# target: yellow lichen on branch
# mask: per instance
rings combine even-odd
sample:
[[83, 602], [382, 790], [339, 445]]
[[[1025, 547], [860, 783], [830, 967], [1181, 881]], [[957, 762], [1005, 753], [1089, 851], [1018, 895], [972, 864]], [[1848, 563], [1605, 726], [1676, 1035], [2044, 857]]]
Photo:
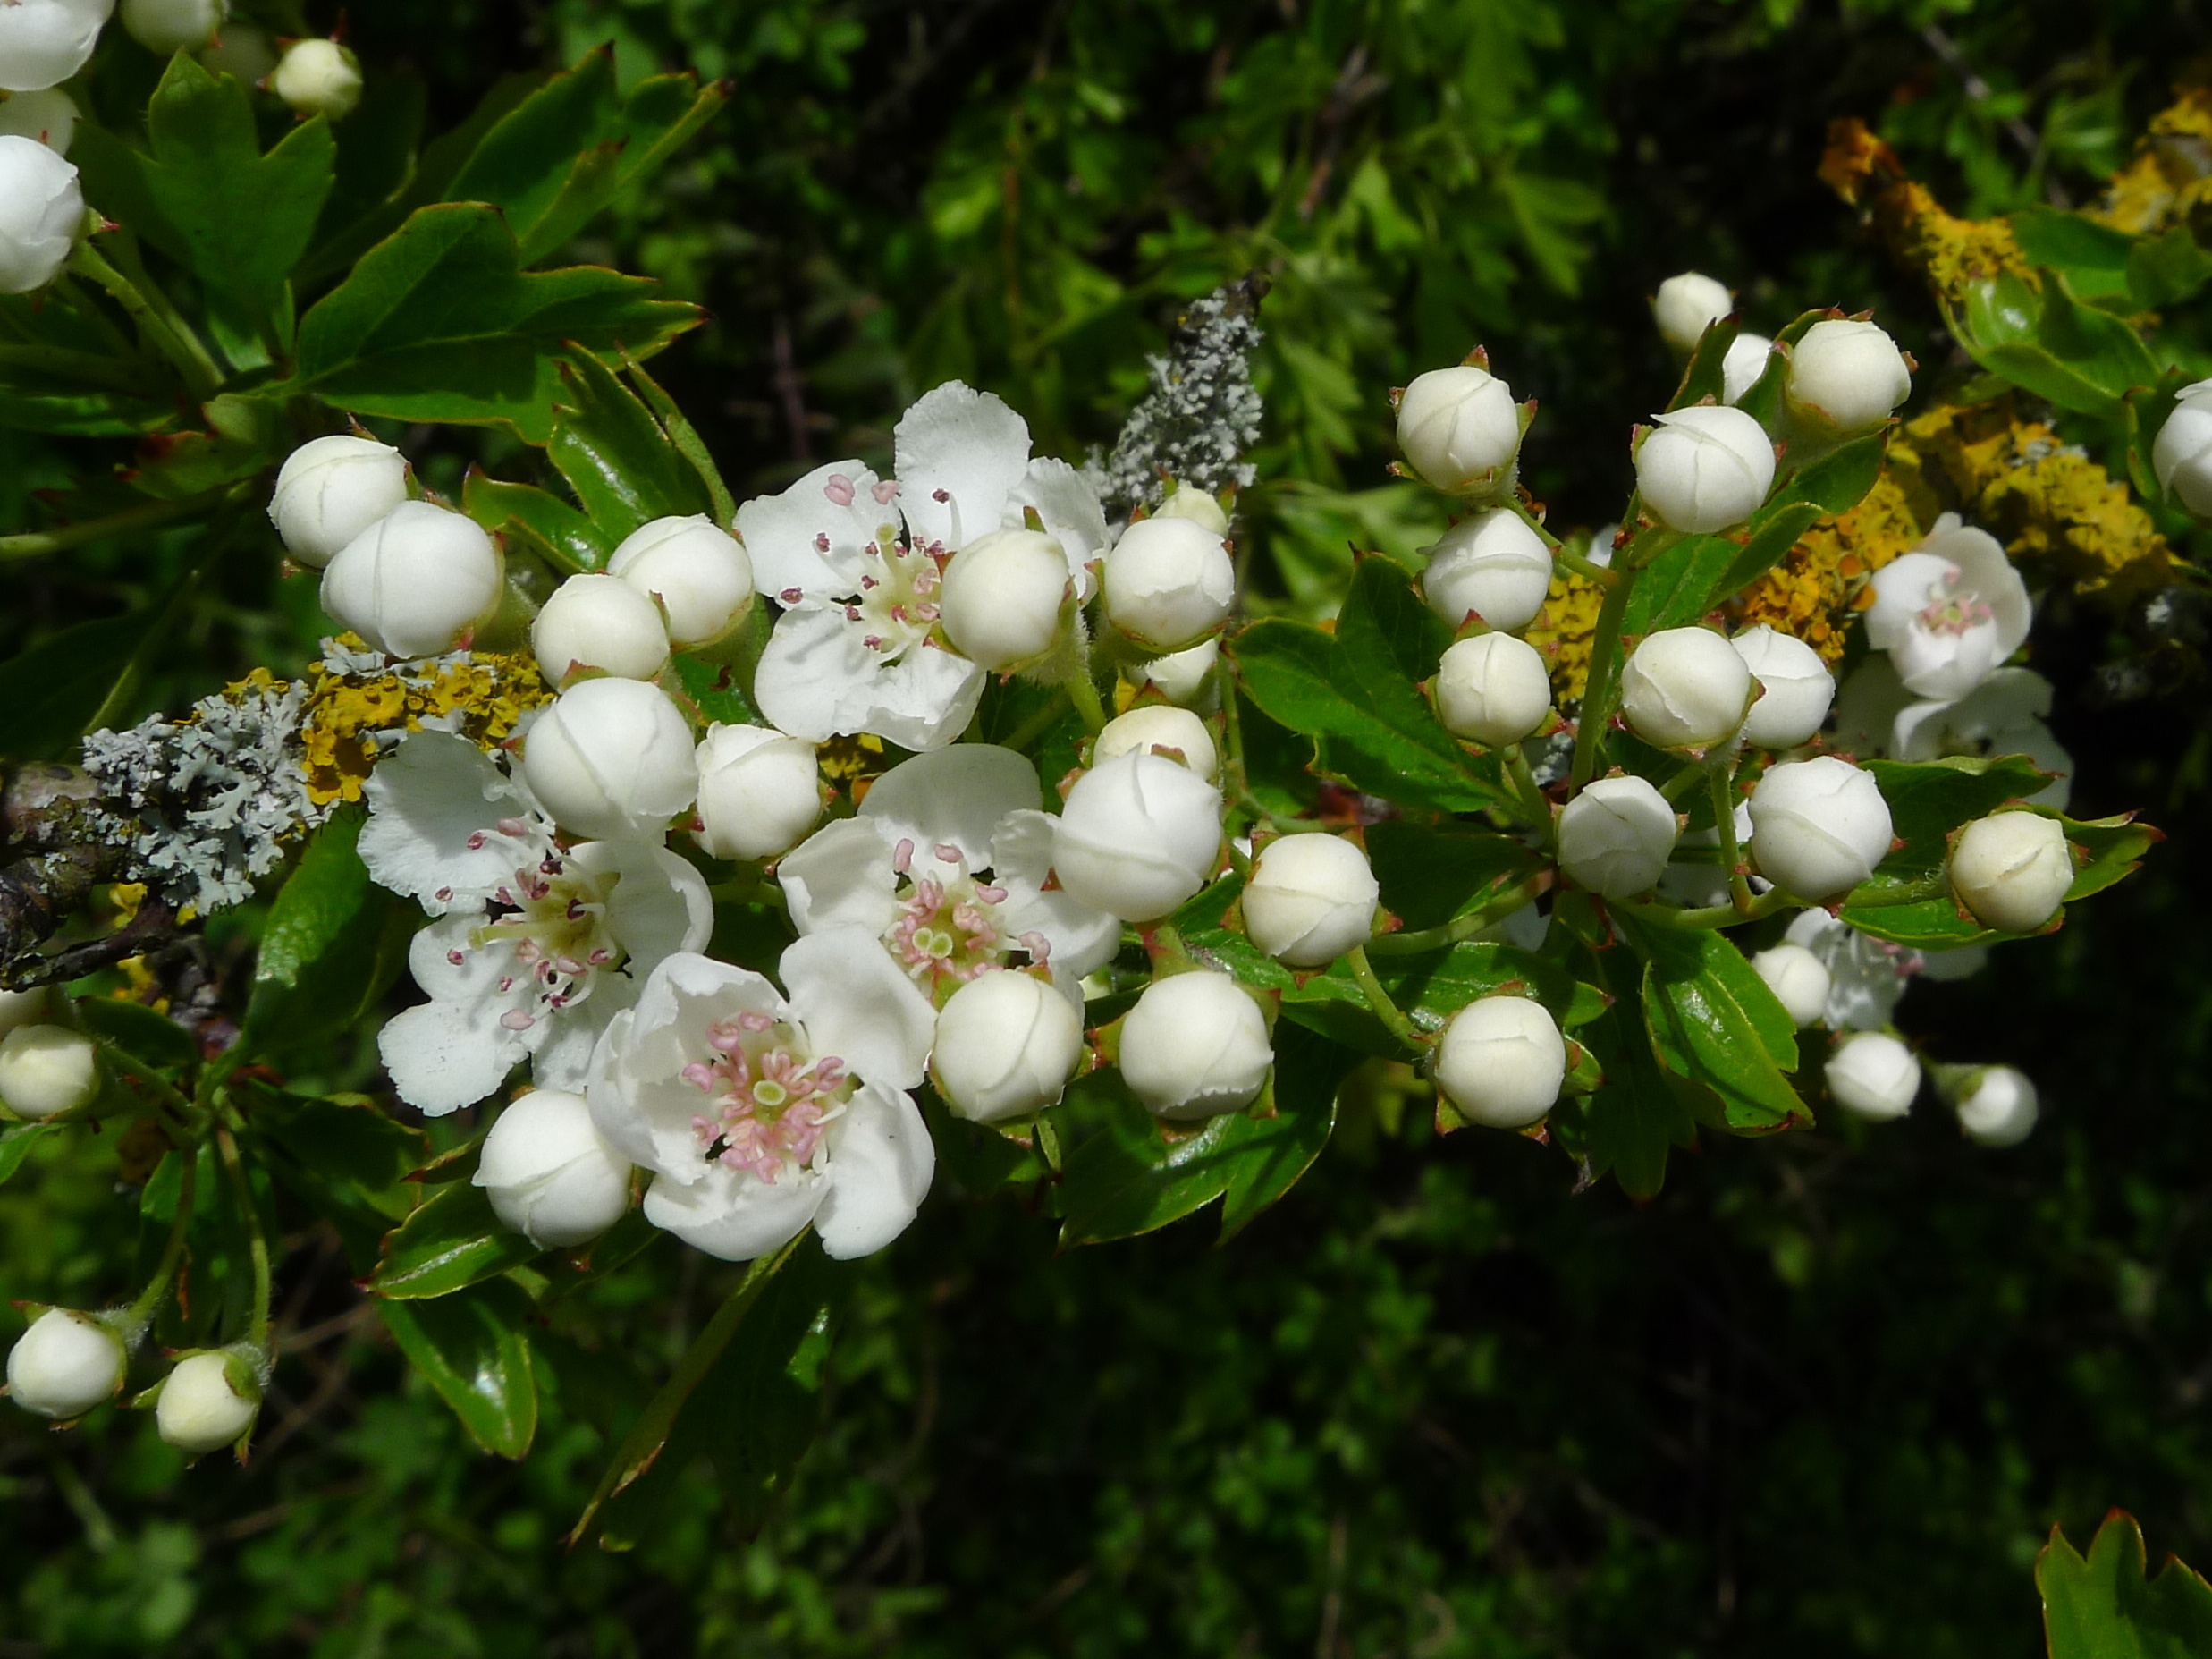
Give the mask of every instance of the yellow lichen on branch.
[[2151, 119], [2132, 160], [2113, 176], [2102, 200], [2085, 216], [2131, 234], [2154, 234], [2186, 219], [2212, 196], [2212, 89], [2200, 80], [2186, 80], [2176, 87], [2176, 101]]
[[376, 673], [337, 672], [321, 664], [311, 671], [301, 729], [308, 797], [318, 807], [358, 800], [376, 757], [378, 734], [431, 728], [456, 732], [486, 747], [495, 747], [514, 734], [524, 715], [551, 698], [529, 654], [475, 651], [387, 668]]

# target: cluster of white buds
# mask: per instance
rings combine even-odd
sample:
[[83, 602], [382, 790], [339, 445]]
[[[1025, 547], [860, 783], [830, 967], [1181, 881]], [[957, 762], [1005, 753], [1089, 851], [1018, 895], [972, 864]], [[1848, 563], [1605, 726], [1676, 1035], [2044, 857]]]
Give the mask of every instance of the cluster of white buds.
[[1541, 1003], [1523, 996], [1496, 995], [1476, 999], [1452, 1017], [1435, 1052], [1435, 1079], [1449, 1102], [1471, 1122], [1496, 1128], [1520, 1129], [1540, 1121], [1556, 1104], [1564, 1083], [1566, 1063], [1566, 1042], [1554, 1018]]
[[1511, 508], [1496, 508], [1476, 513], [1456, 523], [1427, 551], [1429, 562], [1422, 580], [1430, 608], [1456, 629], [1472, 619], [1491, 630], [1518, 634], [1533, 622], [1543, 607], [1554, 571], [1551, 550], [1534, 529]]
[[1119, 1062], [1125, 1082], [1147, 1109], [1169, 1121], [1198, 1120], [1242, 1110], [1259, 1096], [1273, 1065], [1273, 1054], [1265, 1017], [1255, 1000], [1230, 975], [1201, 969], [1153, 979], [1123, 1020], [1119, 1041]]
[[667, 665], [671, 648], [691, 648], [713, 644], [730, 633], [755, 597], [751, 567], [743, 546], [701, 514], [654, 520], [626, 537], [611, 556], [604, 572], [571, 575], [548, 599], [533, 623], [532, 642], [541, 672], [549, 683], [561, 687], [591, 673], [651, 681]]
[[428, 502], [404, 500], [345, 545], [323, 571], [320, 597], [325, 612], [374, 648], [394, 658], [417, 658], [443, 653], [492, 614], [500, 600], [503, 564], [494, 539], [471, 519]]
[[1515, 743], [1535, 733], [1551, 716], [1549, 673], [1540, 652], [1515, 634], [1492, 632], [1458, 640], [1445, 651], [1431, 686], [1439, 721], [1452, 734], [1492, 749]]
[[350, 544], [409, 499], [409, 467], [401, 451], [364, 436], [340, 434], [314, 439], [291, 453], [281, 469], [268, 513], [290, 555], [303, 566], [323, 570]]

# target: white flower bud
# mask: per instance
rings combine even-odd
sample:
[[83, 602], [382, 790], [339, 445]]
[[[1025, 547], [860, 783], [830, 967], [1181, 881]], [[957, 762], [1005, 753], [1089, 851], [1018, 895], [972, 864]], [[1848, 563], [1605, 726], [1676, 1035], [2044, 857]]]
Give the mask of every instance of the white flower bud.
[[197, 54], [199, 63], [215, 74], [229, 74], [249, 87], [261, 84], [278, 66], [279, 56], [274, 39], [266, 29], [233, 19], [225, 23], [215, 42]]
[[342, 433], [315, 439], [291, 453], [280, 470], [268, 512], [289, 554], [297, 563], [316, 569], [326, 567], [346, 546], [408, 500], [409, 463], [400, 451], [369, 438]]
[[1818, 1024], [1824, 1016], [1832, 980], [1828, 968], [1811, 950], [1797, 944], [1785, 943], [1759, 952], [1751, 959], [1751, 965], [1774, 994], [1794, 1022], [1802, 1028]]
[[1197, 523], [1217, 537], [1227, 537], [1229, 528], [1228, 516], [1215, 495], [1202, 489], [1178, 483], [1152, 516], [1162, 518], [1184, 518]]
[[1834, 677], [1818, 651], [1800, 639], [1761, 624], [1734, 636], [1730, 642], [1762, 690], [1743, 722], [1742, 733], [1747, 742], [1771, 749], [1789, 749], [1808, 742], [1823, 726], [1836, 690]]
[[48, 989], [43, 987], [24, 991], [0, 990], [0, 1038], [21, 1027], [47, 1021], [49, 1006]]
[[1058, 637], [1072, 583], [1062, 544], [1041, 532], [1001, 529], [967, 542], [947, 563], [939, 603], [944, 631], [955, 648], [987, 671], [1002, 673], [1032, 663], [1050, 651]]
[[982, 1123], [1031, 1114], [1059, 1101], [1083, 1053], [1083, 1021], [1070, 1000], [1039, 978], [1027, 972], [993, 969], [960, 986], [938, 1015], [930, 1069], [938, 1091], [954, 1114]]
[[683, 717], [667, 696], [649, 682], [612, 678], [584, 681], [563, 691], [530, 727], [525, 746], [522, 773], [529, 789], [561, 826], [580, 836], [601, 838], [633, 834], [658, 835], [676, 815], [693, 804], [699, 785], [695, 741]]
[[711, 857], [727, 859], [767, 859], [789, 851], [815, 826], [823, 808], [815, 746], [769, 728], [750, 725], [712, 724], [695, 751], [699, 777], [694, 842]]
[[222, 1352], [201, 1352], [180, 1360], [164, 1381], [156, 1406], [156, 1424], [162, 1441], [190, 1455], [202, 1455], [234, 1444], [249, 1430], [260, 1409], [260, 1389], [246, 1375], [244, 1361]]
[[1116, 627], [1140, 643], [1165, 651], [1181, 650], [1217, 630], [1228, 620], [1235, 599], [1234, 565], [1222, 537], [1191, 518], [1156, 516], [1132, 523], [1105, 559], [1104, 588], [1106, 614]]
[[1836, 756], [1824, 756], [1769, 767], [1749, 798], [1752, 828], [1750, 850], [1761, 875], [1795, 897], [1816, 904], [1840, 895], [1867, 878], [1887, 853], [1894, 837], [1890, 811], [1872, 774]]
[[1565, 1079], [1566, 1060], [1565, 1040], [1553, 1017], [1541, 1003], [1521, 995], [1496, 995], [1477, 999], [1455, 1014], [1446, 1028], [1435, 1057], [1435, 1079], [1447, 1098], [1470, 1122], [1501, 1129], [1523, 1129], [1544, 1117], [1558, 1100]]
[[321, 114], [334, 122], [352, 112], [361, 98], [363, 82], [358, 58], [350, 49], [326, 38], [299, 39], [286, 49], [269, 81], [270, 87], [285, 104], [303, 117]]
[[1948, 860], [1951, 885], [1960, 901], [1986, 927], [2007, 932], [2031, 933], [2042, 928], [2057, 913], [2076, 876], [2072, 850], [2061, 822], [2031, 812], [2005, 810], [1970, 824], [1959, 834]]
[[1119, 1043], [1119, 1067], [1131, 1091], [1156, 1116], [1173, 1121], [1196, 1120], [1238, 1111], [1252, 1103], [1264, 1086], [1274, 1059], [1264, 1017], [1257, 1003], [1228, 974], [1202, 969], [1156, 979], [1146, 987], [1123, 1022]]
[[1681, 533], [1705, 534], [1733, 529], [1747, 521], [1764, 501], [1774, 478], [1776, 461], [1772, 442], [1755, 419], [1733, 407], [1706, 405], [1655, 416], [1657, 426], [1643, 437], [1635, 453], [1637, 484], [1644, 506], [1660, 524]]
[[1890, 335], [1872, 322], [1833, 319], [1815, 323], [1792, 349], [1785, 394], [1792, 411], [1837, 434], [1854, 435], [1879, 428], [1911, 393], [1911, 372], [1901, 351]]
[[1596, 780], [1586, 785], [1561, 811], [1558, 823], [1558, 856], [1560, 868], [1576, 884], [1603, 897], [1625, 899], [1650, 891], [1664, 871], [1677, 837], [1679, 826], [1674, 808], [1653, 785], [1641, 777], [1623, 776]]
[[1149, 683], [1171, 703], [1186, 706], [1203, 700], [1211, 687], [1219, 654], [1219, 639], [1210, 638], [1190, 648], [1150, 661], [1142, 666], [1143, 683]]
[[180, 51], [196, 52], [209, 44], [228, 15], [227, 0], [121, 0], [120, 17], [125, 30], [139, 44], [156, 55], [166, 56]]
[[1526, 739], [1546, 722], [1551, 713], [1549, 674], [1541, 652], [1513, 634], [1493, 632], [1458, 640], [1446, 650], [1431, 686], [1440, 722], [1452, 734], [1494, 749]]
[[1722, 402], [1734, 407], [1765, 375], [1774, 350], [1774, 342], [1768, 336], [1752, 334], [1740, 334], [1725, 354], [1722, 368]]
[[399, 659], [417, 658], [445, 652], [498, 605], [502, 583], [502, 558], [490, 535], [470, 519], [428, 503], [402, 502], [343, 547], [324, 571], [320, 595], [323, 610], [374, 648]]
[[532, 624], [531, 642], [542, 676], [557, 689], [588, 671], [641, 681], [654, 679], [669, 662], [670, 644], [659, 608], [651, 598], [619, 577], [602, 573], [571, 575], [548, 598]]
[[107, 1325], [88, 1314], [56, 1307], [40, 1315], [9, 1351], [6, 1370], [10, 1396], [21, 1408], [48, 1418], [65, 1420], [76, 1418], [114, 1395], [122, 1384], [127, 1358], [122, 1342]]
[[1728, 289], [1718, 281], [1697, 272], [1684, 272], [1662, 281], [1652, 302], [1654, 319], [1666, 343], [1680, 357], [1687, 358], [1693, 353], [1708, 327], [1732, 314], [1735, 307]]
[[2030, 1133], [2039, 1116], [2039, 1100], [2034, 1083], [2018, 1070], [2006, 1066], [1990, 1066], [1979, 1071], [1955, 1101], [1955, 1110], [1964, 1133], [1978, 1144], [1997, 1149], [2019, 1145]]
[[1061, 885], [1077, 902], [1128, 922], [1150, 921], [1166, 914], [1198, 892], [1216, 869], [1221, 842], [1221, 796], [1217, 787], [1183, 764], [1147, 752], [1129, 752], [1086, 772], [1071, 789], [1055, 824], [1053, 868]]
[[1415, 377], [1401, 394], [1397, 412], [1397, 440], [1413, 471], [1435, 487], [1452, 492], [1485, 482], [1512, 465], [1521, 443], [1520, 412], [1508, 385], [1482, 367], [1469, 364], [1425, 372]]
[[[85, 220], [85, 206], [76, 167], [37, 139], [12, 134], [0, 137], [0, 293], [28, 293], [43, 287], [58, 276], [70, 258]], [[0, 19], [7, 16], [7, 7], [0, 4]]]
[[485, 1189], [494, 1212], [507, 1229], [524, 1235], [541, 1249], [567, 1248], [597, 1237], [621, 1218], [629, 1206], [631, 1166], [600, 1136], [583, 1096], [538, 1088], [518, 1097], [501, 1113], [484, 1139], [472, 1184]]
[[2178, 495], [2187, 511], [2199, 518], [2212, 518], [2212, 398], [2205, 394], [2209, 383], [2199, 382], [2186, 388], [2157, 436], [2152, 452], [2153, 468], [2162, 488], [2170, 495]]
[[1513, 511], [1499, 508], [1474, 514], [1452, 526], [1428, 552], [1429, 562], [1421, 581], [1431, 609], [1455, 628], [1463, 625], [1471, 613], [1490, 629], [1515, 634], [1533, 622], [1544, 605], [1553, 571], [1552, 554], [1539, 534]]
[[1918, 1060], [1904, 1043], [1882, 1032], [1861, 1031], [1843, 1040], [1823, 1068], [1830, 1094], [1839, 1105], [1860, 1116], [1877, 1121], [1895, 1120], [1909, 1113], [1922, 1079]]
[[66, 156], [80, 114], [71, 97], [57, 89], [9, 94], [0, 105], [0, 134], [24, 137], [42, 143], [57, 154]]
[[1257, 948], [1293, 967], [1320, 967], [1369, 941], [1379, 901], [1379, 885], [1364, 852], [1349, 840], [1321, 833], [1296, 833], [1278, 837], [1262, 851], [1241, 897], [1246, 932]]
[[1725, 741], [1741, 728], [1752, 694], [1752, 675], [1745, 661], [1725, 637], [1702, 627], [1690, 626], [1660, 631], [1646, 636], [1631, 654], [1621, 673], [1620, 710], [1635, 734], [1656, 747], [1676, 749], [1706, 749]]
[[100, 1091], [100, 1072], [97, 1044], [82, 1033], [49, 1023], [18, 1026], [0, 1040], [0, 1103], [23, 1120], [44, 1120], [82, 1108], [95, 1101]]
[[45, 90], [71, 77], [87, 63], [113, 7], [113, 0], [14, 0], [0, 6], [0, 89], [14, 91]]
[[1096, 737], [1093, 763], [1101, 766], [1126, 753], [1165, 751], [1212, 783], [1218, 778], [1218, 753], [1206, 723], [1188, 710], [1170, 705], [1152, 704], [1137, 707], [1109, 722]]
[[619, 577], [660, 603], [669, 639], [680, 648], [711, 644], [725, 636], [744, 613], [756, 590], [750, 557], [742, 545], [704, 515], [656, 519], [633, 532], [620, 544], [608, 562], [607, 573]]

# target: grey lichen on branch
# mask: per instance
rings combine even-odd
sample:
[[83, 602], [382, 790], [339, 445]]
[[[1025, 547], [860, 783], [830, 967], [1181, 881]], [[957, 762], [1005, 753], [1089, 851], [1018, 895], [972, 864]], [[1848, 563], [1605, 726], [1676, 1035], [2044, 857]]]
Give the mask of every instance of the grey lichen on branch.
[[1252, 379], [1251, 359], [1264, 336], [1254, 319], [1269, 283], [1256, 272], [1191, 303], [1180, 318], [1169, 353], [1148, 359], [1152, 388], [1129, 413], [1109, 457], [1094, 452], [1083, 470], [1110, 516], [1125, 521], [1139, 507], [1157, 507], [1165, 496], [1165, 479], [1211, 494], [1250, 486], [1256, 470], [1245, 457], [1260, 438], [1262, 404]]

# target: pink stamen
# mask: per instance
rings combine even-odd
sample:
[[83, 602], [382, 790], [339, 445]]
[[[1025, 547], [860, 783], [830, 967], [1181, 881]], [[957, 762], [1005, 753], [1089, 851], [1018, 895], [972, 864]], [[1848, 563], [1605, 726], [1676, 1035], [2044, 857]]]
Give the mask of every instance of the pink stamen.
[[823, 492], [826, 498], [833, 504], [842, 507], [850, 507], [855, 498], [855, 487], [851, 480], [841, 474], [833, 474], [824, 482]]

